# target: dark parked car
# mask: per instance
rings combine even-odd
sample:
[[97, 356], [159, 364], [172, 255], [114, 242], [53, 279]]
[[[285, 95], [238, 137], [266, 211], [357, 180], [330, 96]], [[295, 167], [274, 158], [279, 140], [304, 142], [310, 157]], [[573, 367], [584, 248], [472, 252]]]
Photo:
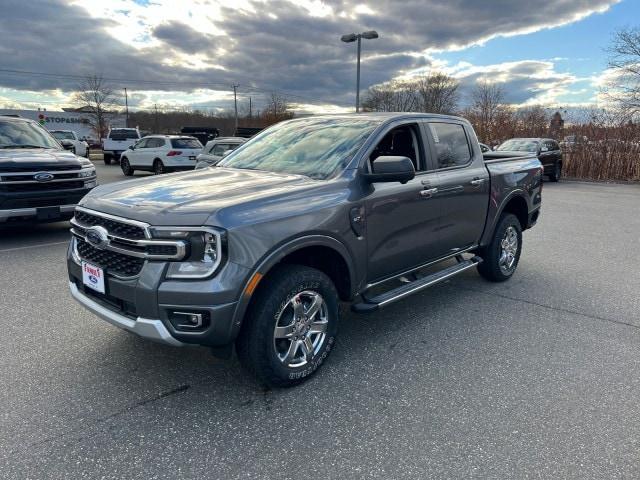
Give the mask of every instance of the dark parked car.
[[562, 151], [557, 141], [547, 138], [515, 138], [506, 141], [496, 148], [497, 151], [512, 152], [515, 154], [522, 152], [526, 154], [536, 154], [544, 168], [544, 174], [547, 175], [552, 182], [556, 182], [560, 179], [562, 171]]
[[91, 162], [64, 149], [50, 133], [36, 122], [29, 119], [0, 116], [0, 226], [26, 223], [56, 221], [71, 218], [77, 202], [97, 184], [96, 171]]
[[269, 128], [226, 156], [217, 167], [102, 186], [83, 199], [72, 222], [72, 238], [67, 257], [70, 292], [82, 305], [110, 323], [150, 339], [174, 346], [197, 345], [212, 347], [217, 354], [229, 353], [234, 343], [241, 362], [265, 384], [285, 387], [299, 383], [315, 372], [331, 352], [337, 337], [339, 301], [350, 302], [353, 310], [364, 313], [375, 311], [472, 268], [491, 281], [505, 281], [515, 273], [522, 249], [522, 232], [537, 223], [541, 201], [541, 165], [535, 155], [511, 157], [496, 151], [483, 156], [470, 123], [458, 117], [422, 114], [360, 114], [313, 117], [288, 121]]

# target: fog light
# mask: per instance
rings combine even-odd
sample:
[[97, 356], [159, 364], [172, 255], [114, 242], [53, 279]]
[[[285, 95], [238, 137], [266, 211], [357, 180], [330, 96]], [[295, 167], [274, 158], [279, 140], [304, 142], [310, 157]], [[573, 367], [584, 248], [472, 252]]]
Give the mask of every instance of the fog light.
[[178, 330], [188, 331], [193, 330], [203, 329], [207, 327], [210, 319], [209, 312], [199, 312], [177, 311], [169, 311], [169, 320], [175, 329]]

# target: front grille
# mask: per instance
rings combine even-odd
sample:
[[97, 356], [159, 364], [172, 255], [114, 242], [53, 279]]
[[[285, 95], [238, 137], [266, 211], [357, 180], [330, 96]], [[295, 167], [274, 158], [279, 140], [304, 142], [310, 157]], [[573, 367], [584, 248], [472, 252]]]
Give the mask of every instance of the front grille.
[[44, 192], [64, 190], [79, 189], [84, 188], [84, 181], [76, 181], [74, 182], [63, 182], [41, 183], [32, 183], [18, 184], [4, 183], [0, 184], [0, 192], [5, 193], [37, 192]]
[[[24, 181], [28, 181], [33, 182], [35, 173], [30, 173], [23, 175], [5, 175], [0, 178], [4, 182]], [[74, 172], [72, 173], [61, 173], [55, 174], [55, 179], [77, 179], [79, 172]]]
[[77, 240], [77, 249], [79, 257], [88, 262], [104, 269], [106, 273], [124, 277], [131, 277], [139, 274], [144, 264], [144, 259], [118, 253], [106, 250], [99, 250], [78, 237]]
[[[48, 172], [51, 171], [60, 171], [77, 170], [80, 168], [79, 165], [61, 165], [47, 164], [44, 170]], [[3, 165], [3, 172], [34, 172], [34, 166], [18, 166], [4, 167]]]
[[172, 256], [177, 254], [177, 248], [172, 245], [148, 245], [146, 248], [146, 253], [153, 255], [159, 255]]
[[78, 209], [75, 214], [76, 221], [84, 227], [96, 226], [101, 226], [107, 229], [111, 235], [113, 235], [129, 239], [140, 240], [145, 238], [145, 232], [143, 228], [138, 226], [94, 215]]

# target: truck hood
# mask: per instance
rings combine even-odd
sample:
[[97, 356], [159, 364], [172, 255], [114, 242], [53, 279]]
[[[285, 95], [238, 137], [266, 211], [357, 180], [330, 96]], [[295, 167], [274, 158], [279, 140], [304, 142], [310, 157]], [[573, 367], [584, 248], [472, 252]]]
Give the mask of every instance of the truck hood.
[[202, 169], [188, 172], [150, 177], [104, 185], [94, 189], [81, 202], [82, 206], [110, 214], [141, 221], [156, 225], [206, 225], [210, 217], [214, 217], [223, 210], [249, 203], [286, 195], [316, 187], [323, 183], [303, 176], [218, 167]]
[[11, 171], [36, 171], [68, 167], [79, 167], [87, 164], [88, 160], [84, 160], [65, 150], [45, 149], [0, 149], [0, 171], [8, 172]]

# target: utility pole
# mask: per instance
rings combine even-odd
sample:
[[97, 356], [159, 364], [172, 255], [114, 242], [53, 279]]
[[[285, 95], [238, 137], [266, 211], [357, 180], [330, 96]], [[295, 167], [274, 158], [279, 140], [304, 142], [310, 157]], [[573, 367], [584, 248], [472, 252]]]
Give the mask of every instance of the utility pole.
[[158, 115], [157, 104], [154, 104], [155, 114], [155, 129], [154, 133], [159, 133], [158, 128]]
[[238, 128], [238, 119], [237, 100], [237, 89], [238, 85], [233, 84], [234, 96], [234, 100], [235, 120], [235, 128], [234, 135]]
[[249, 119], [252, 119], [252, 97], [249, 97]]
[[356, 34], [357, 33], [346, 34], [341, 37], [341, 41], [346, 43], [357, 42], [357, 71], [356, 94], [356, 113], [358, 113], [360, 108], [360, 68], [361, 46], [361, 39], [374, 39], [378, 38], [378, 33], [372, 30]]
[[124, 87], [125, 99], [126, 117], [126, 126], [128, 129], [129, 125], [129, 117], [128, 102], [128, 98], [127, 89], [128, 88]]

